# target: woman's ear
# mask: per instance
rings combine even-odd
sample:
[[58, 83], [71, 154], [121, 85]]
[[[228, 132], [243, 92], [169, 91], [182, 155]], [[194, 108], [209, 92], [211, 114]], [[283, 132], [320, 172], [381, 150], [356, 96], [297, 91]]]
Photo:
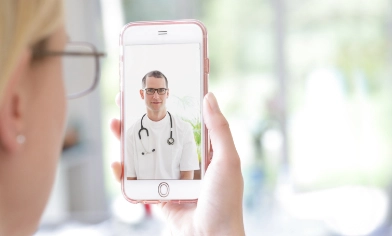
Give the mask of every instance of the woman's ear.
[[21, 89], [21, 84], [28, 75], [29, 67], [30, 69], [31, 51], [26, 49], [19, 58], [16, 66], [8, 79], [5, 84], [4, 93], [2, 96], [0, 103], [0, 148], [4, 150], [1, 151], [8, 153], [13, 153], [20, 149], [20, 144], [17, 139], [18, 135], [23, 135], [23, 131], [25, 126], [23, 118], [23, 107], [21, 101], [22, 90]]

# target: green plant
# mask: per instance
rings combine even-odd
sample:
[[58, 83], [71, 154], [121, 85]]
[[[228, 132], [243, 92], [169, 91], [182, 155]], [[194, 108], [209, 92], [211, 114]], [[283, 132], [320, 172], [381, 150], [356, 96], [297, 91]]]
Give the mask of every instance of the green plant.
[[[199, 104], [195, 98], [193, 97], [188, 96], [180, 97], [173, 95], [171, 96], [175, 98], [176, 98], [176, 103], [177, 113], [176, 115], [182, 119], [184, 121], [188, 123], [192, 126], [194, 137], [197, 149], [197, 152], [199, 163], [201, 162], [201, 128], [200, 111]], [[186, 115], [188, 116], [183, 116]]]
[[198, 157], [199, 163], [201, 162], [201, 125], [200, 118], [196, 118], [191, 120], [182, 118], [183, 120], [191, 125], [193, 129], [194, 139], [196, 144]]

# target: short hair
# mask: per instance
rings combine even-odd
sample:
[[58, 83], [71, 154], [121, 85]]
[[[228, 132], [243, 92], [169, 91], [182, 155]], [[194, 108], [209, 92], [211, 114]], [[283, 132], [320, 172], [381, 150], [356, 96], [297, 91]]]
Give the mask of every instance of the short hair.
[[161, 72], [157, 70], [155, 70], [148, 72], [142, 79], [142, 88], [145, 88], [146, 86], [146, 78], [149, 77], [159, 78], [163, 78], [165, 79], [166, 87], [167, 89], [168, 87], [168, 81], [165, 75]]

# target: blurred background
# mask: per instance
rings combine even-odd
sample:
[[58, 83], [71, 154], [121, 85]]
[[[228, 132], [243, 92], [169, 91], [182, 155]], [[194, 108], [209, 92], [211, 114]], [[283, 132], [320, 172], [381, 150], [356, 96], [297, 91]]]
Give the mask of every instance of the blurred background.
[[73, 41], [88, 41], [108, 55], [101, 62], [101, 78], [99, 87], [90, 95], [69, 102], [68, 135], [71, 140], [64, 150], [58, 169], [58, 174], [51, 198], [36, 236], [55, 235], [167, 235], [168, 231], [157, 206], [132, 205], [122, 198], [120, 184], [115, 181], [110, 168], [111, 161], [120, 161], [119, 143], [109, 131], [109, 121], [121, 114], [114, 100], [119, 88], [118, 56], [119, 52], [118, 39], [123, 25], [132, 21], [185, 19], [198, 19], [204, 23], [208, 31], [210, 70], [209, 90], [214, 92], [230, 125], [241, 160], [245, 184], [244, 201], [244, 222], [247, 235], [296, 235], [307, 236], [369, 235], [374, 236], [392, 235], [391, 201], [392, 195], [392, 2], [385, 0], [366, 1], [362, 0], [329, 1], [307, 0], [213, 0], [84, 0], [65, 0], [68, 33]]

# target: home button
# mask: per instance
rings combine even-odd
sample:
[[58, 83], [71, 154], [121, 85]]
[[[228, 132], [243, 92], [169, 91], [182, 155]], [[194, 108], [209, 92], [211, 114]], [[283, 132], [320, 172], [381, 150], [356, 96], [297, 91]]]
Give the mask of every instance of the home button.
[[159, 184], [158, 188], [158, 192], [161, 197], [167, 197], [169, 194], [170, 190], [169, 185], [165, 182], [163, 182]]

